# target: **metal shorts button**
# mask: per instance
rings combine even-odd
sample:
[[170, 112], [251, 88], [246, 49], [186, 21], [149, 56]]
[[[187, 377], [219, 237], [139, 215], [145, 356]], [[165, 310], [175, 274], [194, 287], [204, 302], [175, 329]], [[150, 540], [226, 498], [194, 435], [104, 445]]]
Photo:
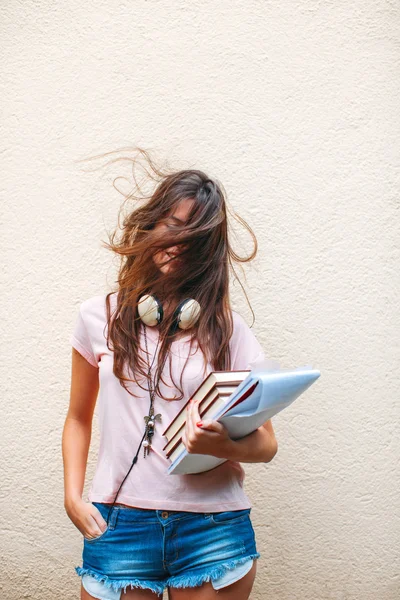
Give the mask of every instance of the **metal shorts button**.
[[164, 511], [162, 513], [162, 518], [168, 518], [168, 512]]

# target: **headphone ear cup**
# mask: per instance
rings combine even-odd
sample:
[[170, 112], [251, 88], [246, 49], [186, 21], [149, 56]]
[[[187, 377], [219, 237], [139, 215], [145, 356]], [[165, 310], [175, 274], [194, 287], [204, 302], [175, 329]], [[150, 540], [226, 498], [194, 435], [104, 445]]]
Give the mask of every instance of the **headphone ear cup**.
[[197, 321], [200, 315], [201, 309], [200, 305], [195, 299], [187, 298], [180, 302], [174, 313], [174, 332], [178, 326], [182, 330], [189, 329], [193, 327]]
[[149, 326], [153, 326], [157, 325], [161, 323], [163, 319], [163, 310], [162, 305], [156, 295], [145, 294], [140, 298], [137, 306], [138, 312], [142, 322]]

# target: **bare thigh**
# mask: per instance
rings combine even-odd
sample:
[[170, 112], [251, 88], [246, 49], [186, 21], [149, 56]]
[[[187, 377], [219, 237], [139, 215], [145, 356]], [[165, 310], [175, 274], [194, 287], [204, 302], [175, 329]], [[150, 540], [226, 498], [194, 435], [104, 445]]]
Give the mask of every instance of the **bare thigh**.
[[[127, 588], [126, 593], [122, 592], [121, 596], [121, 600], [162, 600], [162, 595], [157, 594], [151, 590], [147, 590], [138, 588], [133, 589]], [[97, 600], [96, 598], [89, 594], [81, 583], [81, 600]]]
[[211, 582], [205, 582], [200, 586], [192, 588], [178, 588], [168, 587], [168, 600], [248, 600], [254, 583], [257, 567], [257, 560], [254, 560], [253, 565], [249, 572], [241, 579], [225, 587], [218, 590], [214, 589]]

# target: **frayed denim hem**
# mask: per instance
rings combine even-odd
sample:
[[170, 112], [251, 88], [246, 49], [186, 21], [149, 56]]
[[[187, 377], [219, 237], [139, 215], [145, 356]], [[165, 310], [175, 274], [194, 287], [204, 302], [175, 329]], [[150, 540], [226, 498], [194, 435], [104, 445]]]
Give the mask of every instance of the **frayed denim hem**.
[[229, 570], [231, 570], [250, 559], [257, 559], [261, 557], [259, 552], [236, 559], [232, 559], [231, 561], [222, 563], [210, 569], [191, 574], [183, 574], [169, 577], [165, 582], [167, 586], [179, 588], [194, 587], [200, 586], [205, 582], [220, 578]]
[[115, 591], [119, 591], [123, 588], [125, 593], [128, 586], [144, 589], [149, 589], [157, 594], [163, 594], [167, 586], [179, 588], [195, 587], [200, 586], [204, 583], [222, 577], [226, 572], [247, 561], [247, 560], [260, 558], [260, 552], [252, 554], [219, 564], [212, 568], [190, 574], [175, 575], [168, 578], [162, 583], [150, 581], [145, 582], [139, 579], [121, 580], [115, 580], [111, 579], [106, 575], [102, 575], [89, 569], [75, 566], [75, 570], [79, 576], [87, 574], [93, 577], [98, 581], [103, 582], [105, 587], [113, 589]]
[[163, 594], [166, 584], [149, 581], [145, 582], [139, 579], [121, 580], [115, 580], [111, 579], [106, 575], [102, 575], [89, 569], [80, 567], [75, 567], [75, 570], [79, 576], [87, 574], [93, 577], [98, 581], [103, 582], [105, 587], [113, 589], [115, 591], [120, 591], [123, 587], [125, 593], [128, 586], [137, 587], [144, 589], [149, 589], [157, 594]]

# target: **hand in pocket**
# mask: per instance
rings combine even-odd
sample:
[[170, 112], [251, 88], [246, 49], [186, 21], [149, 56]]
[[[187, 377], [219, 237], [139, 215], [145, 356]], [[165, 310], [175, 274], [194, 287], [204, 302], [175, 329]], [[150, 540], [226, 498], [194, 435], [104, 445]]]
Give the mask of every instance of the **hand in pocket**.
[[99, 510], [90, 502], [85, 502], [82, 498], [68, 507], [66, 511], [70, 519], [85, 538], [89, 540], [95, 539], [103, 534], [108, 527], [106, 521], [102, 516]]

